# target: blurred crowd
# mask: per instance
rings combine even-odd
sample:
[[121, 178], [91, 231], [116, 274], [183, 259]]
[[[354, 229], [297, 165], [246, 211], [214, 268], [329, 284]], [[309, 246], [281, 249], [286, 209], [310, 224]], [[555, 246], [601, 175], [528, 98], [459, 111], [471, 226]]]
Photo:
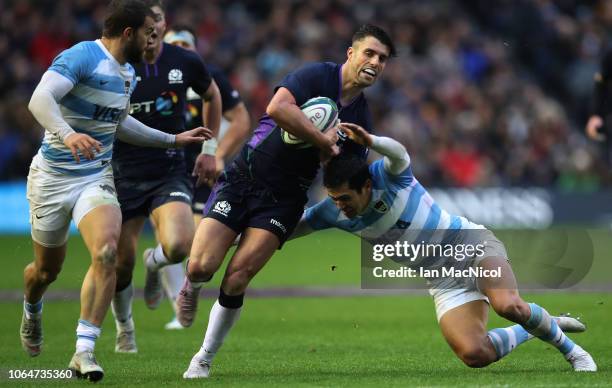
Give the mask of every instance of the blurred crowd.
[[[439, 186], [544, 186], [573, 191], [591, 191], [610, 184], [608, 165], [603, 158], [602, 146], [586, 139], [583, 133], [593, 82], [612, 24], [612, 1], [486, 0], [456, 1], [354, 0], [241, 0], [166, 0], [168, 23], [190, 24], [198, 32], [198, 49], [205, 60], [224, 67], [255, 119], [264, 111], [274, 86], [286, 73], [309, 61], [344, 61], [352, 33], [361, 24], [368, 22], [385, 27], [396, 43], [399, 53], [388, 65], [379, 82], [367, 92], [377, 132], [394, 137], [407, 146], [412, 158], [414, 172], [424, 184]], [[100, 35], [106, 0], [0, 0], [0, 151], [0, 179], [23, 179], [43, 133], [26, 108], [29, 96], [56, 53], [78, 41], [94, 39]]]

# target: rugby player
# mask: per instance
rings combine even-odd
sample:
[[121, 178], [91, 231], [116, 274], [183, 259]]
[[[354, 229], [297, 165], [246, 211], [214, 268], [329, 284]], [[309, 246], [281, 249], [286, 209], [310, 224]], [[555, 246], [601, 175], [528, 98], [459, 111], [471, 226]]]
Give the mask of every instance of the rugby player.
[[601, 60], [600, 69], [595, 75], [594, 80], [594, 87], [592, 100], [591, 115], [588, 120], [585, 129], [587, 136], [592, 140], [598, 141], [605, 145], [607, 161], [610, 165], [612, 162], [612, 107], [609, 102], [612, 94], [612, 50], [608, 49]]
[[110, 164], [115, 136], [125, 141], [141, 146], [170, 147], [181, 146], [210, 138], [211, 132], [203, 127], [171, 136], [147, 126], [128, 115], [129, 99], [136, 86], [135, 69], [129, 64], [140, 61], [145, 47], [152, 42], [154, 30], [154, 16], [146, 4], [139, 0], [113, 0], [108, 7], [101, 39], [79, 43], [58, 55], [42, 77], [31, 98], [29, 108], [36, 119], [46, 129], [42, 145], [32, 162], [28, 176], [27, 195], [30, 207], [31, 232], [35, 259], [24, 270], [25, 293], [24, 309], [20, 332], [22, 345], [30, 356], [36, 356], [41, 352], [43, 340], [42, 327], [43, 294], [59, 273], [65, 257], [70, 221], [74, 220], [91, 255], [91, 262], [81, 288], [81, 309], [77, 329], [76, 351], [68, 366], [78, 375], [94, 380], [100, 380], [105, 374], [93, 355], [96, 340], [100, 334], [100, 327], [110, 304], [116, 283], [115, 265], [121, 218]]
[[[201, 151], [215, 152], [217, 176], [223, 171], [225, 164], [234, 158], [251, 134], [249, 113], [241, 99], [239, 93], [232, 85], [224, 73], [219, 67], [208, 63], [207, 66], [210, 73], [220, 91], [222, 103], [222, 115], [217, 144], [213, 139], [204, 143], [202, 147], [196, 145], [185, 148], [188, 173], [192, 174], [196, 160]], [[184, 280], [185, 273], [183, 264], [174, 264], [161, 268], [162, 280], [167, 297], [174, 310], [176, 306], [175, 302]], [[193, 188], [192, 208], [194, 224], [198, 225], [202, 218], [202, 212], [211, 191], [211, 187], [203, 182], [198, 175], [192, 178]], [[196, 51], [197, 40], [194, 33], [189, 27], [177, 25], [167, 32], [164, 38], [165, 43], [174, 44], [189, 50]], [[202, 125], [202, 98], [190, 87], [187, 91], [187, 107], [186, 111], [187, 123], [187, 128], [193, 128]], [[168, 330], [184, 328], [175, 317], [164, 326]]]
[[[159, 243], [155, 248], [145, 250], [143, 257], [146, 269], [145, 302], [149, 308], [153, 309], [159, 306], [163, 292], [159, 269], [168, 264], [181, 262], [189, 252], [195, 229], [191, 212], [192, 184], [187, 170], [184, 150], [172, 148], [165, 150], [143, 147], [135, 147], [119, 140], [115, 145], [113, 164], [118, 197], [123, 219], [118, 249], [116, 293], [112, 303], [117, 332], [115, 351], [121, 353], [136, 353], [137, 349], [132, 311], [133, 292], [132, 279], [138, 239], [145, 222], [150, 215]], [[218, 131], [221, 114], [221, 100], [219, 91], [201, 58], [194, 52], [162, 42], [166, 24], [162, 1], [148, 1], [156, 18], [152, 42], [145, 48], [143, 62], [134, 66], [139, 84], [132, 96], [130, 107], [131, 114], [146, 124], [154, 124], [164, 132], [173, 133], [186, 128], [185, 113], [187, 89], [191, 87], [209, 103], [205, 121], [215, 135]], [[199, 179], [215, 179], [215, 153], [201, 155], [200, 164], [205, 166], [206, 172]]]
[[[483, 367], [501, 359], [527, 340], [536, 337], [555, 346], [576, 371], [596, 371], [597, 367], [591, 356], [564, 334], [562, 328], [571, 331], [583, 331], [586, 327], [580, 322], [570, 317], [551, 317], [546, 310], [534, 303], [526, 303], [519, 295], [516, 282], [503, 244], [487, 229], [462, 217], [451, 215], [439, 207], [413, 175], [409, 156], [404, 147], [393, 139], [371, 135], [358, 125], [343, 122], [338, 126], [352, 140], [376, 151], [385, 157], [369, 165], [361, 159], [341, 156], [331, 160], [324, 168], [324, 182], [329, 198], [306, 210], [294, 236], [302, 236], [314, 231], [335, 227], [357, 235], [367, 240], [378, 240], [385, 235], [395, 235], [410, 242], [421, 241], [422, 232], [434, 229], [444, 233], [451, 231], [456, 244], [481, 238], [485, 252], [474, 260], [464, 260], [465, 265], [481, 267], [485, 269], [501, 269], [499, 277], [468, 278], [465, 283], [443, 278], [430, 279], [430, 293], [433, 297], [439, 324], [443, 335], [456, 355], [469, 367]], [[517, 324], [513, 326], [487, 331], [489, 304], [498, 315]], [[420, 261], [422, 267], [427, 268], [428, 262]], [[435, 260], [427, 257], [422, 260]]]
[[[371, 117], [363, 90], [375, 83], [384, 69], [389, 57], [395, 55], [394, 45], [384, 30], [372, 25], [363, 25], [353, 36], [351, 45], [347, 51], [347, 60], [342, 64], [325, 62], [309, 64], [287, 75], [277, 88], [251, 139], [243, 148], [239, 156], [221, 176], [215, 186], [204, 211], [205, 217], [198, 226], [187, 267], [186, 281], [177, 299], [177, 317], [183, 326], [190, 326], [195, 316], [199, 291], [203, 283], [209, 281], [220, 266], [230, 246], [239, 233], [243, 236], [226, 269], [219, 295], [210, 312], [208, 326], [202, 347], [193, 357], [183, 378], [197, 378], [208, 377], [211, 362], [232, 327], [238, 319], [243, 303], [244, 293], [250, 281], [291, 234], [301, 217], [307, 198], [306, 194], [319, 168], [321, 158], [326, 159], [339, 153], [338, 136], [335, 127], [325, 133], [320, 132], [300, 110], [300, 106], [310, 99], [319, 96], [328, 97], [337, 103], [340, 121], [357, 124], [371, 132], [372, 128]], [[341, 144], [342, 152], [353, 153], [365, 158], [366, 148], [349, 140]], [[281, 128], [301, 140], [288, 142], [281, 134]]]

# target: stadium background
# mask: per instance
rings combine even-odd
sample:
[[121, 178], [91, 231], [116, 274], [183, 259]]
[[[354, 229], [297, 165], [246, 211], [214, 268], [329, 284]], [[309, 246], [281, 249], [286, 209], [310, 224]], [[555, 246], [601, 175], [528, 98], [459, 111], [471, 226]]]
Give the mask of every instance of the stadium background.
[[[550, 350], [545, 358], [538, 356], [547, 346], [532, 343], [485, 371], [468, 370], [456, 360], [437, 331], [431, 301], [419, 291], [376, 297], [360, 290], [359, 241], [338, 232], [322, 233], [286, 246], [254, 281], [253, 297], [240, 323], [221, 353], [214, 371], [219, 383], [289, 383], [325, 385], [382, 384], [454, 385], [467, 377], [479, 384], [495, 384], [500, 373], [505, 373], [504, 383], [523, 384], [527, 381], [543, 385], [572, 379], [572, 384], [610, 384], [610, 340], [604, 330], [611, 317], [610, 302], [609, 226], [612, 220], [611, 181], [603, 147], [586, 139], [583, 130], [589, 114], [593, 82], [612, 27], [612, 1], [531, 0], [503, 1], [398, 1], [394, 0], [220, 1], [166, 1], [168, 24], [190, 24], [196, 29], [203, 58], [224, 68], [243, 98], [255, 121], [265, 109], [274, 85], [290, 70], [307, 61], [343, 61], [355, 27], [368, 21], [388, 29], [400, 53], [388, 65], [379, 82], [367, 92], [378, 133], [398, 139], [410, 150], [415, 175], [449, 211], [495, 227], [540, 228], [567, 226], [590, 233], [594, 248], [586, 277], [593, 282], [578, 282], [572, 290], [538, 292], [532, 297], [555, 313], [574, 310], [590, 322], [589, 332], [580, 338], [604, 370], [594, 378], [569, 375], [564, 361]], [[46, 350], [41, 357], [30, 361], [20, 350], [17, 334], [22, 284], [21, 271], [31, 258], [24, 182], [31, 159], [39, 146], [43, 132], [26, 108], [29, 96], [56, 53], [76, 42], [99, 37], [106, 0], [0, 0], [0, 204], [0, 253], [6, 272], [0, 279], [0, 306], [4, 312], [0, 325], [0, 368], [63, 368], [73, 347], [73, 325], [78, 313], [77, 292], [89, 259], [79, 237], [72, 237], [63, 273], [52, 286], [45, 309]], [[194, 328], [180, 333], [163, 333], [161, 327], [171, 315], [169, 305], [151, 314], [137, 301], [135, 310], [141, 353], [134, 359], [112, 355], [113, 321], [107, 319], [99, 349], [101, 361], [116, 384], [129, 374], [135, 383], [176, 380], [200, 342], [211, 297], [204, 300]], [[576, 252], [566, 265], [584, 268], [582, 253]], [[532, 254], [514, 238], [510, 253]], [[137, 268], [136, 285], [142, 287], [142, 268]], [[148, 235], [139, 246], [141, 251], [153, 242]], [[428, 349], [429, 362], [422, 361], [421, 349]], [[432, 372], [438, 369], [446, 371], [432, 380]], [[162, 353], [172, 357], [172, 363], [164, 363]], [[169, 348], [167, 338], [177, 345]]]

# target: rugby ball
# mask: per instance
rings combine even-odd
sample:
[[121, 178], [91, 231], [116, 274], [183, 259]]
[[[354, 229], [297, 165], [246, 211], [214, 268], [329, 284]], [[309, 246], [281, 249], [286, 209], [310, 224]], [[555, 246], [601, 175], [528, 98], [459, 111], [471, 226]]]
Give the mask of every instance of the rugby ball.
[[[305, 115], [313, 124], [317, 128], [322, 132], [336, 125], [338, 118], [338, 109], [334, 101], [326, 97], [315, 97], [304, 103], [300, 108]], [[281, 128], [281, 136], [284, 143], [292, 145], [298, 145], [302, 147], [310, 147], [312, 145], [297, 137], [287, 132]]]

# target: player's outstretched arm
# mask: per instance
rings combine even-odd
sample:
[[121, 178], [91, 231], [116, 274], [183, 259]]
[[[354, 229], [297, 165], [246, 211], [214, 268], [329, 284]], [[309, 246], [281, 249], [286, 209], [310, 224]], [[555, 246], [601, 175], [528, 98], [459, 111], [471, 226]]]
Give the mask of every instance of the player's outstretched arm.
[[89, 136], [85, 134], [75, 132], [64, 119], [61, 113], [58, 102], [74, 87], [73, 81], [54, 71], [47, 71], [44, 74], [32, 95], [28, 107], [35, 118], [46, 130], [55, 135], [71, 150], [73, 156], [78, 164], [80, 161], [80, 154], [91, 160], [94, 158], [94, 151], [101, 152], [101, 143]]
[[319, 148], [325, 156], [333, 156], [339, 154], [339, 149], [336, 144], [338, 137], [335, 131], [329, 131], [325, 133], [321, 133], [308, 119], [297, 105], [293, 94], [286, 88], [280, 87], [275, 94], [267, 107], [266, 112], [275, 122], [278, 125], [286, 131], [299, 138]]
[[129, 114], [119, 125], [117, 129], [117, 137], [121, 140], [134, 145], [142, 146], [163, 148], [182, 147], [192, 143], [201, 143], [206, 140], [211, 138], [212, 132], [208, 128], [200, 127], [174, 135], [169, 134], [147, 126], [131, 116]]
[[387, 137], [381, 137], [370, 134], [365, 129], [358, 125], [351, 123], [340, 123], [337, 128], [343, 131], [353, 141], [366, 147], [370, 148], [384, 156], [384, 165], [387, 172], [393, 175], [398, 175], [404, 171], [410, 164], [410, 158], [405, 148], [402, 144], [391, 138]]

